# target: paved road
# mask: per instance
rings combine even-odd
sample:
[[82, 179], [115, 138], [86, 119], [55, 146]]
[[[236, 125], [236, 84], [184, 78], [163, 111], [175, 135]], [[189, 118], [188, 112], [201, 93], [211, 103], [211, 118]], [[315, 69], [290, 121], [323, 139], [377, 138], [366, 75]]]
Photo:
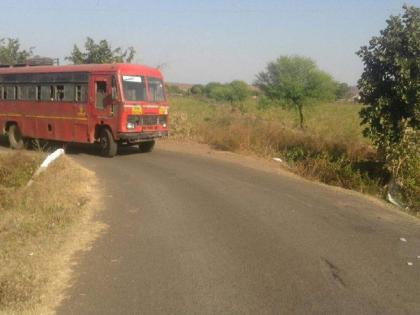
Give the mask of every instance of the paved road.
[[[420, 221], [379, 205], [365, 198], [292, 177], [254, 169], [209, 157], [172, 151], [158, 148], [152, 154], [128, 154], [107, 159], [83, 153], [72, 155], [75, 159], [96, 172], [106, 192], [106, 207], [99, 218], [111, 227], [94, 245], [92, 250], [78, 258], [79, 264], [75, 271], [76, 283], [67, 293], [69, 297], [58, 310], [58, 314], [420, 314], [420, 229]], [[408, 242], [400, 241], [403, 236]]]

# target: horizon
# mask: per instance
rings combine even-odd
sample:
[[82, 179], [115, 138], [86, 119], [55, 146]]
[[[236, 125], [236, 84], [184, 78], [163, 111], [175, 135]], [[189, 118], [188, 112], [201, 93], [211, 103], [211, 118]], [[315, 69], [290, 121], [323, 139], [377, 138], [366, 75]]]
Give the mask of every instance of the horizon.
[[[392, 0], [382, 1], [380, 7], [375, 0], [325, 1], [315, 4], [310, 1], [265, 1], [263, 5], [255, 1], [202, 1], [191, 4], [184, 0], [174, 3], [167, 1], [146, 2], [128, 1], [121, 3], [114, 1], [75, 1], [66, 4], [53, 0], [40, 1], [35, 5], [30, 1], [15, 2], [7, 0], [1, 5], [6, 13], [0, 24], [0, 38], [18, 38], [23, 49], [35, 47], [34, 54], [59, 59], [61, 65], [68, 64], [64, 58], [70, 54], [75, 43], [83, 50], [86, 37], [92, 37], [96, 42], [105, 38], [113, 48], [133, 46], [137, 53], [132, 63], [146, 64], [153, 67], [160, 66], [167, 82], [191, 84], [203, 84], [214, 81], [227, 82], [237, 79], [253, 84], [256, 74], [264, 70], [267, 64], [282, 55], [298, 55], [312, 58], [320, 69], [332, 75], [335, 80], [355, 86], [364, 66], [355, 52], [383, 29], [389, 16], [401, 14], [404, 1]], [[420, 0], [415, 0], [406, 4], [419, 6]], [[15, 22], [24, 19], [24, 24]]]

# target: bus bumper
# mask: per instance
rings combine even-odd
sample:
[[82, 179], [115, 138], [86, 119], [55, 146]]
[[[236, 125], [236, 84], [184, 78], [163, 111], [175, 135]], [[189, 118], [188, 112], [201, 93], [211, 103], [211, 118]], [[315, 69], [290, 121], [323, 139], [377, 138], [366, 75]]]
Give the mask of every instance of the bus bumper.
[[153, 131], [151, 132], [143, 132], [123, 133], [118, 133], [118, 139], [123, 142], [133, 143], [147, 141], [152, 140], [157, 138], [166, 137], [168, 136], [168, 131]]

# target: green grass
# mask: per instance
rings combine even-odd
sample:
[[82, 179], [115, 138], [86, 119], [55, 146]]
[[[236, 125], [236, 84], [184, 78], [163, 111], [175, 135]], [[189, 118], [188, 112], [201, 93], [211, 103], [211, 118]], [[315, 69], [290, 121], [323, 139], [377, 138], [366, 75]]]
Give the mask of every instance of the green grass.
[[369, 142], [362, 134], [362, 128], [360, 125], [360, 119], [358, 114], [361, 108], [361, 104], [347, 103], [333, 103], [329, 104], [322, 104], [315, 106], [308, 107], [306, 114], [308, 116], [306, 124], [308, 132], [312, 132], [328, 140], [332, 140], [338, 137], [339, 139], [348, 140], [352, 142], [359, 142], [369, 144]]

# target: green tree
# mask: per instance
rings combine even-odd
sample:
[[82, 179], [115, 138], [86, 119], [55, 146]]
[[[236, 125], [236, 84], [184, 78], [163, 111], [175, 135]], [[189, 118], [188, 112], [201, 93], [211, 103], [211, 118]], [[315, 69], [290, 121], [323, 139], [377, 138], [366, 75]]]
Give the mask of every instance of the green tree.
[[387, 27], [380, 32], [380, 36], [376, 36], [371, 39], [368, 46], [363, 46], [356, 54], [362, 58], [364, 66], [364, 71], [358, 83], [360, 91], [361, 100], [365, 105], [360, 114], [362, 122], [365, 126], [364, 135], [371, 138], [377, 146], [381, 147], [387, 143], [398, 143], [402, 136], [403, 126], [402, 122], [406, 120], [409, 127], [419, 128], [420, 122], [420, 8], [404, 6], [404, 16], [391, 16], [387, 21]]
[[190, 88], [190, 90], [191, 94], [196, 95], [202, 95], [204, 92], [204, 86], [200, 84], [196, 84], [194, 85]]
[[0, 64], [4, 64], [11, 65], [25, 63], [27, 59], [32, 55], [33, 47], [28, 50], [22, 50], [20, 43], [18, 39], [8, 38], [2, 38], [0, 41]]
[[240, 102], [246, 99], [249, 94], [249, 90], [248, 85], [244, 82], [239, 80], [235, 80], [231, 82], [224, 84], [217, 82], [211, 82], [207, 84], [204, 88], [204, 94], [208, 97], [220, 101], [228, 101], [232, 104], [236, 102]]
[[334, 81], [330, 75], [318, 69], [314, 61], [309, 58], [298, 56], [281, 56], [275, 61], [268, 64], [265, 71], [261, 72], [257, 75], [256, 85], [260, 88], [269, 99], [279, 102], [287, 106], [293, 106], [298, 112], [299, 116], [300, 128], [304, 127], [303, 107], [312, 103], [320, 101], [333, 100], [335, 88]]
[[91, 38], [87, 37], [85, 44], [85, 52], [82, 52], [78, 46], [74, 44], [73, 50], [70, 56], [66, 57], [65, 59], [70, 61], [74, 64], [92, 64], [115, 63], [124, 63], [122, 62], [130, 63], [133, 59], [135, 55], [136, 51], [133, 47], [129, 47], [124, 50], [120, 47], [113, 49], [107, 40], [102, 40], [97, 43]]
[[213, 85], [208, 91], [207, 96], [218, 101], [221, 101], [228, 100], [229, 95], [230, 91], [229, 87], [227, 85], [219, 84], [217, 85]]
[[225, 96], [227, 100], [231, 102], [231, 103], [244, 101], [248, 96], [250, 93], [248, 86], [245, 82], [239, 80], [235, 80], [233, 81], [227, 85], [227, 92]]
[[[204, 86], [204, 94], [207, 96], [212, 98], [211, 94], [215, 95], [220, 94], [217, 90], [221, 91], [221, 88], [223, 88], [223, 84], [222, 84], [218, 82], [211, 82]], [[216, 93], [214, 93], [214, 90], [216, 90]]]
[[346, 83], [342, 83], [336, 82], [335, 97], [338, 100], [348, 99], [351, 95], [351, 90], [350, 86]]
[[364, 71], [358, 83], [360, 91], [361, 100], [365, 105], [360, 113], [364, 127], [364, 135], [370, 138], [376, 146], [395, 182], [400, 188], [403, 199], [409, 207], [420, 214], [420, 94], [420, 8], [409, 6], [403, 6], [404, 12], [402, 16], [392, 16], [388, 19], [386, 28], [380, 32], [380, 36], [376, 36], [371, 39], [368, 46], [363, 46], [357, 53], [361, 58], [364, 64]]

